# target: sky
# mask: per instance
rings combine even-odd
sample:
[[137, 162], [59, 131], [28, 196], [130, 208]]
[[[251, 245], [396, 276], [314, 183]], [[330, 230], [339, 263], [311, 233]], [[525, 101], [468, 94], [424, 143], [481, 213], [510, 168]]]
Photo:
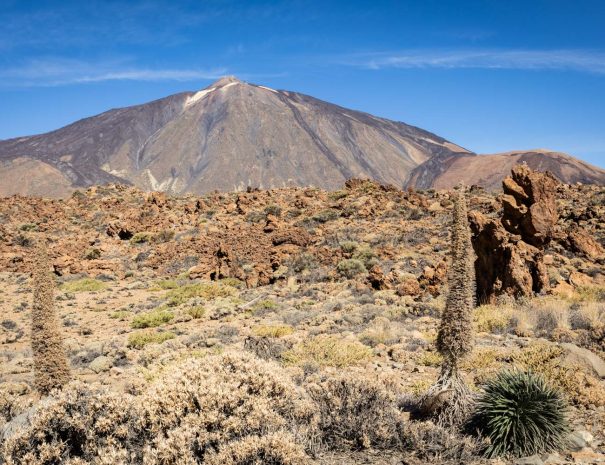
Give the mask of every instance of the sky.
[[421, 127], [480, 154], [542, 147], [565, 152], [605, 168], [605, 0], [457, 0], [343, 1], [317, 0], [231, 1], [225, 0], [79, 1], [0, 0], [0, 139], [45, 132], [109, 109], [142, 103], [186, 90], [200, 90], [224, 75], [233, 75], [248, 82], [305, 93], [343, 106]]

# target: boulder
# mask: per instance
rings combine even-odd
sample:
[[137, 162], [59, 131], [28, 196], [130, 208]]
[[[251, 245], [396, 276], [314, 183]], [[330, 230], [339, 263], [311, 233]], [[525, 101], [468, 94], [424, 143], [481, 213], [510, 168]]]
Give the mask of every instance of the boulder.
[[573, 451], [579, 451], [590, 445], [594, 439], [593, 435], [587, 431], [575, 431], [570, 433], [567, 439], [568, 440], [569, 448]]
[[408, 277], [403, 280], [398, 286], [396, 290], [396, 294], [400, 296], [412, 296], [414, 297], [420, 295], [422, 291], [419, 283], [417, 279], [412, 277]]
[[378, 265], [373, 265], [370, 269], [368, 273], [367, 279], [370, 285], [373, 289], [380, 290], [390, 289], [390, 285], [382, 270]]
[[103, 356], [96, 357], [89, 365], [89, 368], [96, 373], [99, 373], [109, 371], [112, 367], [115, 361], [111, 357]]
[[583, 366], [592, 372], [601, 379], [605, 379], [605, 361], [589, 350], [584, 348], [579, 347], [571, 343], [562, 343], [561, 346], [567, 353], [566, 357], [566, 361]]
[[576, 253], [582, 255], [590, 260], [595, 260], [605, 257], [605, 252], [602, 246], [585, 230], [574, 223], [570, 229], [567, 236], [566, 243], [567, 248]]

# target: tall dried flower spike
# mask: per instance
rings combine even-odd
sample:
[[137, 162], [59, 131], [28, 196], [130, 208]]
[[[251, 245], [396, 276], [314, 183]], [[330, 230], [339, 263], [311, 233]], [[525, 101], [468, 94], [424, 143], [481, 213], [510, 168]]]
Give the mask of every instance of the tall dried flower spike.
[[472, 350], [473, 341], [472, 328], [472, 313], [474, 306], [474, 293], [475, 281], [474, 264], [470, 232], [467, 215], [467, 207], [464, 189], [460, 187], [454, 198], [451, 250], [452, 262], [449, 277], [449, 290], [436, 341], [436, 346], [443, 359], [440, 376], [435, 385], [430, 388], [421, 401], [422, 414], [433, 417], [441, 426], [454, 426], [463, 422], [468, 415], [471, 407], [472, 397], [458, 370], [460, 360]]
[[31, 341], [34, 365], [34, 383], [36, 388], [41, 395], [46, 395], [54, 389], [60, 388], [70, 380], [70, 372], [56, 315], [54, 300], [54, 280], [50, 272], [50, 268], [46, 246], [44, 239], [39, 239], [34, 250], [34, 261], [32, 273], [33, 283], [33, 304], [31, 326]]

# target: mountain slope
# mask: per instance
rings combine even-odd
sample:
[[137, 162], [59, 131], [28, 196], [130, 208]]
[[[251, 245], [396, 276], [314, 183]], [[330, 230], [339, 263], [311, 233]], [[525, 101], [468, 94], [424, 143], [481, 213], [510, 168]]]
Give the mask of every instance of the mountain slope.
[[242, 190], [251, 187], [315, 186], [328, 189], [338, 188], [350, 177], [364, 177], [401, 187], [450, 187], [461, 182], [495, 188], [515, 163], [526, 162], [535, 169], [549, 169], [566, 182], [580, 181], [605, 184], [605, 172], [563, 154], [539, 151], [479, 156], [436, 135], [416, 127], [340, 107], [299, 93], [275, 90], [226, 77], [201, 91], [180, 93], [145, 104], [108, 111], [45, 134], [0, 141], [0, 196], [15, 194], [49, 196], [67, 196], [76, 188], [108, 183], [133, 184], [143, 189], [167, 191], [174, 194]]
[[165, 190], [174, 193], [201, 193], [213, 190], [242, 190], [249, 186], [269, 188], [290, 185], [311, 185], [335, 189], [350, 177], [367, 177], [401, 186], [411, 171], [434, 155], [450, 155], [467, 151], [435, 135], [421, 129], [333, 105], [298, 93], [275, 90], [242, 82], [234, 78], [223, 78], [200, 92], [178, 94], [143, 105], [109, 111], [46, 134], [0, 142], [0, 175], [9, 181], [0, 186], [0, 194], [39, 192], [45, 190], [43, 178], [34, 186], [22, 183], [23, 169], [17, 169], [27, 162], [53, 171], [54, 183], [48, 189], [50, 195], [63, 195], [72, 188], [110, 182], [132, 183], [144, 189]]
[[605, 184], [605, 170], [601, 169], [563, 153], [540, 149], [535, 150], [519, 151], [487, 155], [464, 154], [460, 155], [443, 155], [434, 157], [413, 170], [408, 181], [409, 186], [420, 188], [449, 189], [462, 182], [468, 185], [476, 184], [491, 190], [500, 189], [502, 181], [510, 172], [513, 166], [517, 164], [526, 163], [530, 168], [540, 171], [549, 171], [562, 181], [566, 183]]

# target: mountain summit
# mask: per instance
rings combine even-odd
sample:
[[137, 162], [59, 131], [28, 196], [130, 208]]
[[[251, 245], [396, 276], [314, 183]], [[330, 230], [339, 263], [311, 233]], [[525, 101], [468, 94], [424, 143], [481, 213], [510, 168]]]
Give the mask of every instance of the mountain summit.
[[[108, 111], [45, 134], [0, 141], [0, 196], [16, 193], [47, 196], [65, 196], [76, 188], [111, 182], [133, 184], [147, 190], [167, 191], [175, 194], [208, 192], [216, 189], [226, 191], [245, 189], [249, 186], [263, 188], [312, 185], [328, 189], [340, 187], [350, 177], [366, 177], [401, 187], [408, 185], [428, 187], [439, 182], [442, 187], [453, 182], [447, 169], [478, 159], [475, 154], [434, 134], [412, 126], [344, 108], [301, 94], [248, 83], [229, 75], [196, 92], [184, 92], [145, 104]], [[605, 172], [592, 167], [595, 171], [592, 182], [605, 182]], [[492, 178], [506, 175], [483, 166]], [[581, 166], [578, 180], [589, 179]]]

